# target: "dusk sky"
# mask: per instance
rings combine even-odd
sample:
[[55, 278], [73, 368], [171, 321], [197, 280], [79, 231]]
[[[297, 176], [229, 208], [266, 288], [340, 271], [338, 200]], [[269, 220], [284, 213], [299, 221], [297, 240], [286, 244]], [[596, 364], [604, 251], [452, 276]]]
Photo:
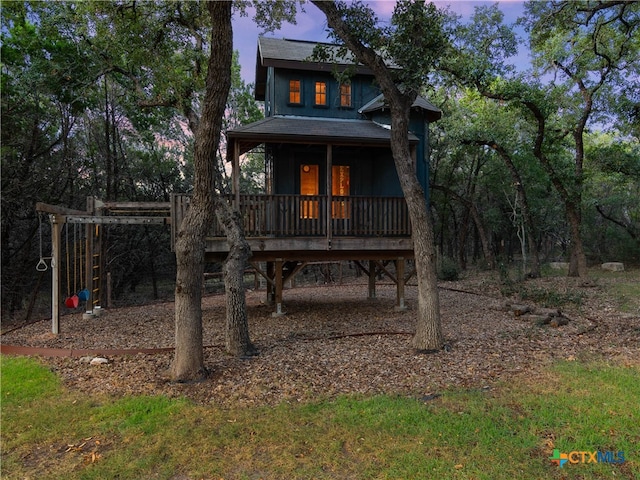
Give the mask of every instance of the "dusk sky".
[[[233, 20], [234, 36], [234, 49], [239, 51], [242, 71], [242, 76], [246, 83], [254, 83], [257, 40], [261, 32], [253, 22], [251, 14], [247, 17], [241, 17], [236, 13]], [[326, 41], [326, 20], [323, 14], [313, 5], [309, 3], [304, 5], [305, 12], [298, 13], [296, 25], [285, 24], [282, 29], [267, 35], [273, 37], [317, 41]], [[511, 24], [524, 12], [524, 1], [518, 0], [485, 1], [481, 0], [450, 0], [433, 2], [440, 8], [449, 6], [451, 11], [463, 17], [463, 21], [471, 16], [476, 6], [484, 5], [489, 6], [494, 3], [498, 3], [505, 16], [505, 24]], [[381, 19], [388, 19], [391, 15], [395, 4], [394, 0], [376, 0], [366, 2], [373, 8]], [[523, 52], [513, 61], [522, 65], [527, 63], [527, 52]]]

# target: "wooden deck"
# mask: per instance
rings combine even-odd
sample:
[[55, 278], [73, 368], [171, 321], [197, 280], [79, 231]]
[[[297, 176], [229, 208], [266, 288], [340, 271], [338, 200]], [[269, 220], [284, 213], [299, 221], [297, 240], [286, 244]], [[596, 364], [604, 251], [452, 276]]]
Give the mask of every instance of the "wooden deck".
[[[412, 257], [411, 227], [406, 204], [402, 197], [380, 197], [360, 196], [338, 197], [299, 195], [240, 195], [239, 203], [244, 222], [244, 231], [255, 257], [264, 260], [294, 256], [300, 259], [323, 260], [390, 258], [399, 256]], [[215, 220], [207, 239], [207, 257], [212, 260], [223, 259], [228, 247], [221, 228]], [[172, 215], [173, 230], [177, 229], [188, 207], [190, 196], [176, 195], [173, 200]]]
[[[274, 315], [283, 314], [283, 292], [285, 283], [290, 280], [310, 262], [352, 261], [369, 277], [368, 298], [375, 298], [376, 276], [385, 275], [397, 285], [396, 308], [405, 310], [404, 285], [414, 272], [405, 273], [405, 261], [414, 257], [409, 216], [404, 198], [396, 197], [297, 195], [264, 195], [228, 196], [228, 202], [238, 202], [243, 219], [244, 233], [252, 251], [250, 266], [267, 281], [267, 302], [275, 307]], [[206, 241], [205, 261], [215, 263], [223, 262], [228, 254], [227, 239], [215, 220]], [[173, 195], [171, 208], [172, 242], [188, 208], [190, 197], [186, 195]], [[394, 264], [392, 271], [386, 266]]]

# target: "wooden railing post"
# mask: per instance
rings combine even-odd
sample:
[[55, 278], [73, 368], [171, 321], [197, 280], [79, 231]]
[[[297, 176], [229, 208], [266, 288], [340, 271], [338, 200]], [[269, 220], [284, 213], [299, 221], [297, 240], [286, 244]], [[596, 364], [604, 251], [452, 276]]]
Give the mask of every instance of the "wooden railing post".
[[239, 210], [240, 207], [240, 167], [239, 160], [240, 152], [239, 154], [240, 149], [235, 139], [233, 143], [234, 152], [232, 168], [233, 191], [234, 195], [234, 207]]
[[333, 233], [333, 206], [332, 202], [333, 198], [332, 185], [332, 145], [328, 143], [326, 154], [326, 203], [326, 215], [325, 219], [326, 223], [326, 227], [327, 249], [331, 249], [331, 245]]
[[[226, 197], [233, 202], [238, 201], [243, 220], [246, 237], [265, 236], [279, 237], [306, 236], [325, 237], [329, 249], [334, 237], [343, 236], [365, 237], [374, 236], [411, 236], [406, 203], [402, 197], [349, 196], [334, 196], [330, 193], [326, 195], [259, 194], [239, 196], [239, 201], [233, 194]], [[175, 195], [172, 199], [171, 212], [172, 232], [172, 246], [175, 242], [175, 236], [189, 201], [189, 196]], [[333, 201], [337, 203], [344, 201], [349, 211], [347, 218], [333, 218]], [[225, 236], [222, 230], [215, 219], [209, 234], [215, 237]]]
[[57, 217], [57, 215], [51, 214], [50, 217], [52, 228], [52, 259], [51, 263], [52, 267], [52, 333], [57, 335], [60, 331], [60, 292], [61, 270], [62, 259], [61, 258], [61, 239], [62, 223]]

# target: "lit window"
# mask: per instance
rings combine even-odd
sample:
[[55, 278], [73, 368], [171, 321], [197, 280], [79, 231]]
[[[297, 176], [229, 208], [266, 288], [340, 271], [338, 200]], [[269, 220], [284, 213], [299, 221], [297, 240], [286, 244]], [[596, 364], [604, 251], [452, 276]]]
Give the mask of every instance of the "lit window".
[[350, 218], [350, 203], [348, 197], [350, 194], [350, 167], [341, 165], [332, 165], [332, 195], [335, 197], [341, 197], [332, 201], [332, 218], [345, 219]]
[[326, 82], [315, 82], [315, 105], [319, 105], [326, 106], [327, 104], [327, 86]]
[[289, 85], [289, 103], [301, 104], [301, 84], [300, 80], [290, 80]]
[[[308, 165], [306, 164], [301, 166], [300, 171], [300, 194], [303, 196], [317, 196], [319, 193], [319, 165]], [[315, 200], [300, 200], [300, 217], [306, 219], [319, 219], [319, 202], [316, 198]]]
[[351, 107], [352, 103], [351, 84], [349, 83], [344, 83], [340, 85], [340, 107]]

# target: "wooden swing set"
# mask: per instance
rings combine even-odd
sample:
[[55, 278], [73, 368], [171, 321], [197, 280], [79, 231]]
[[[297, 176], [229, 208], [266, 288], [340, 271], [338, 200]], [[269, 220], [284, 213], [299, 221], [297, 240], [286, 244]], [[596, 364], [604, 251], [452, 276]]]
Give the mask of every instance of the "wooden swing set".
[[[52, 304], [51, 308], [52, 326], [52, 333], [56, 334], [60, 333], [60, 324], [62, 292], [62, 260], [63, 228], [65, 232], [65, 264], [67, 291], [64, 306], [70, 309], [75, 309], [81, 306], [85, 306], [84, 318], [90, 318], [99, 315], [102, 311], [101, 304], [106, 298], [102, 287], [104, 266], [102, 255], [103, 226], [112, 224], [131, 225], [135, 224], [152, 225], [171, 224], [170, 202], [104, 202], [93, 197], [87, 197], [87, 211], [73, 209], [38, 202], [36, 206], [40, 221], [40, 258], [35, 270], [43, 272], [51, 268], [52, 274]], [[42, 217], [47, 213], [51, 226], [52, 251], [49, 257], [43, 256], [42, 233]], [[73, 225], [73, 244], [69, 238], [69, 224]], [[71, 280], [73, 276], [73, 290]]]

